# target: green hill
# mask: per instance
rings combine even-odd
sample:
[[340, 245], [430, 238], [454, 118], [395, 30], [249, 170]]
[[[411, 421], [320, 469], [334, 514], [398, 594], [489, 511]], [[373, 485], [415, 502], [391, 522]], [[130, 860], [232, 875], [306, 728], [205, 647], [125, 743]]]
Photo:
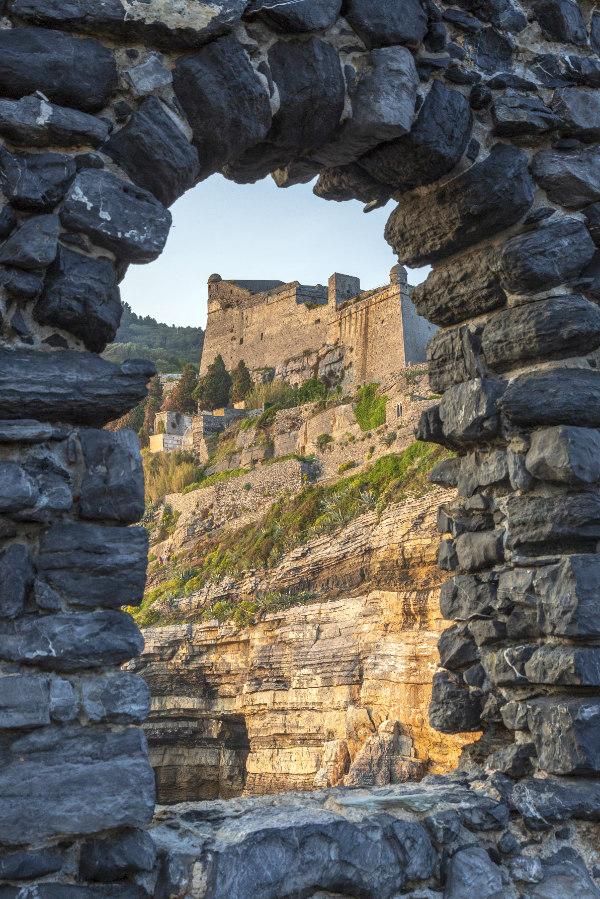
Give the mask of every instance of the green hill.
[[108, 346], [103, 354], [104, 358], [114, 362], [121, 362], [129, 358], [143, 358], [154, 362], [159, 372], [172, 372], [181, 371], [186, 363], [190, 363], [199, 368], [204, 340], [204, 330], [200, 327], [187, 327], [171, 326], [158, 322], [150, 316], [139, 316], [133, 312], [128, 304], [123, 302], [123, 313], [121, 323], [114, 342]]

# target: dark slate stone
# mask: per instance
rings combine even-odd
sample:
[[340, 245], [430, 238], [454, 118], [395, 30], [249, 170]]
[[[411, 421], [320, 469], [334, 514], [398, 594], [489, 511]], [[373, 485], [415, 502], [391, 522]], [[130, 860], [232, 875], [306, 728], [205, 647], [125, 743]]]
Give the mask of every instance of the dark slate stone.
[[417, 821], [407, 821], [397, 820], [392, 825], [391, 829], [398, 842], [398, 850], [404, 864], [404, 872], [407, 880], [425, 880], [432, 876], [436, 867], [437, 857], [429, 836], [421, 823]]
[[528, 722], [542, 769], [550, 774], [571, 775], [597, 775], [600, 771], [600, 702], [596, 697], [570, 699], [566, 697], [557, 695], [528, 701]]
[[582, 211], [589, 231], [596, 246], [600, 246], [600, 203], [593, 203]]
[[313, 189], [313, 193], [317, 196], [330, 201], [341, 202], [355, 199], [365, 203], [385, 204], [389, 198], [390, 189], [373, 179], [357, 163], [343, 166], [323, 169]]
[[492, 76], [486, 83], [488, 88], [492, 90], [498, 90], [511, 89], [508, 95], [512, 95], [514, 91], [537, 91], [537, 86], [535, 82], [524, 78], [511, 72], [500, 72]]
[[468, 39], [470, 53], [479, 71], [488, 74], [494, 74], [499, 71], [506, 71], [511, 69], [513, 45], [510, 39], [491, 26], [483, 29]]
[[87, 678], [82, 681], [82, 695], [83, 707], [90, 722], [95, 723], [105, 722], [127, 724], [143, 723], [148, 716], [150, 709], [150, 693], [145, 681], [136, 674], [129, 672], [120, 672], [114, 676]]
[[269, 51], [268, 56], [271, 73], [279, 91], [280, 107], [274, 117], [268, 139], [278, 147], [288, 147], [296, 150], [318, 148], [332, 139], [338, 126], [344, 106], [345, 86], [338, 53], [331, 46], [313, 37], [305, 41], [278, 41]]
[[451, 171], [461, 159], [467, 145], [471, 129], [471, 112], [467, 100], [457, 91], [450, 90], [435, 80], [421, 108], [415, 123], [409, 133], [395, 140], [382, 144], [360, 158], [359, 163], [373, 178], [400, 191], [410, 190], [417, 186], [429, 184]]
[[408, 195], [392, 214], [386, 226], [385, 237], [397, 254], [400, 262], [413, 266], [436, 262], [499, 232], [517, 221], [527, 212], [533, 200], [534, 186], [527, 168], [528, 162], [526, 154], [517, 148], [497, 143], [487, 157], [442, 186], [435, 185], [421, 193]]
[[0, 90], [4, 97], [17, 99], [40, 90], [49, 100], [62, 105], [89, 112], [96, 112], [106, 105], [117, 86], [117, 71], [113, 53], [94, 39], [79, 39], [65, 33], [41, 28], [16, 28], [0, 32]]
[[550, 149], [539, 151], [534, 157], [532, 163], [532, 172], [537, 183], [545, 189], [550, 199], [568, 208], [580, 208], [600, 199], [600, 147], [593, 146], [570, 149], [566, 151]]
[[574, 354], [583, 355], [595, 349], [600, 343], [600, 311], [596, 305], [577, 295], [559, 296], [501, 311], [490, 317], [484, 329], [482, 337], [482, 349], [487, 364], [492, 370], [501, 371], [522, 365], [528, 361], [567, 357]]
[[199, 172], [199, 159], [197, 149], [191, 145], [186, 137], [156, 97], [149, 97], [133, 115], [126, 126], [116, 133], [107, 143], [104, 150], [129, 176], [135, 183], [149, 191], [168, 207], [195, 183]]
[[556, 854], [541, 860], [542, 874], [539, 878], [540, 882], [526, 888], [522, 895], [524, 899], [560, 899], [564, 896], [571, 896], [580, 899], [599, 899], [600, 892], [594, 884], [584, 861], [571, 847], [563, 847]]
[[440, 416], [443, 426], [444, 437], [453, 441], [470, 442], [488, 438], [496, 434], [499, 424], [497, 402], [502, 395], [505, 386], [502, 382], [488, 379], [475, 379], [451, 387], [445, 393], [440, 404]]
[[0, 899], [150, 899], [149, 895], [144, 888], [136, 884], [88, 885], [67, 884], [60, 882], [55, 883], [46, 881], [32, 886], [19, 888], [16, 893], [4, 892], [4, 890], [11, 891], [12, 887], [0, 888]]
[[35, 481], [39, 489], [39, 497], [34, 507], [20, 512], [16, 515], [17, 519], [45, 522], [56, 518], [58, 514], [70, 511], [73, 503], [73, 495], [71, 475], [58, 458], [50, 454], [45, 454], [40, 456], [33, 456], [24, 465], [25, 470]]
[[125, 414], [147, 394], [146, 384], [155, 373], [155, 368], [151, 363], [135, 360], [128, 361], [119, 366], [88, 353], [66, 350], [49, 353], [40, 353], [29, 350], [5, 350], [0, 352], [0, 419], [34, 418], [43, 421], [71, 422], [92, 426], [101, 426]]
[[446, 440], [443, 433], [442, 423], [439, 412], [440, 406], [438, 404], [428, 409], [424, 410], [420, 417], [418, 426], [415, 430], [416, 439], [426, 442], [431, 442], [445, 444]]
[[342, 0], [320, 0], [316, 3], [312, 0], [299, 0], [291, 4], [282, 3], [281, 0], [252, 0], [245, 13], [245, 17], [259, 20], [276, 32], [292, 34], [321, 30], [329, 27], [334, 24], [341, 10]]
[[441, 22], [432, 22], [429, 26], [427, 33], [424, 39], [424, 46], [427, 51], [433, 53], [441, 53], [445, 49], [447, 30], [445, 25]]
[[46, 146], [50, 144], [61, 147], [88, 145], [94, 147], [100, 147], [107, 139], [109, 132], [108, 124], [102, 119], [79, 111], [58, 106], [34, 96], [27, 96], [18, 101], [0, 100], [0, 134], [17, 146]]
[[447, 9], [442, 13], [444, 20], [454, 25], [461, 30], [470, 33], [477, 33], [483, 26], [480, 20], [469, 14], [463, 11], [454, 9]]
[[200, 167], [197, 177], [201, 179], [219, 170], [227, 163], [264, 138], [271, 124], [271, 112], [269, 98], [265, 88], [252, 67], [239, 41], [232, 37], [224, 37], [206, 46], [197, 54], [181, 58], [175, 67], [173, 77], [175, 93], [192, 127], [194, 142], [198, 150]]
[[3, 840], [8, 844], [29, 843], [57, 835], [90, 834], [106, 829], [121, 827], [142, 827], [151, 821], [154, 808], [154, 778], [147, 759], [147, 743], [140, 729], [132, 728], [114, 732], [103, 727], [47, 727], [19, 739], [4, 750], [3, 766], [0, 772], [0, 817], [3, 823]]
[[529, 471], [533, 476], [541, 480], [577, 485], [588, 485], [600, 482], [600, 431], [570, 426], [559, 426], [536, 431], [532, 435], [531, 446], [526, 458], [526, 464]]
[[461, 496], [471, 497], [478, 488], [508, 481], [508, 455], [504, 449], [493, 449], [474, 452], [462, 457], [457, 488]]
[[64, 154], [49, 153], [23, 154], [14, 155], [2, 147], [0, 151], [0, 181], [4, 194], [14, 207], [28, 211], [47, 212], [51, 211], [63, 197], [76, 172], [76, 167], [72, 157]]
[[0, 246], [0, 263], [29, 271], [35, 271], [50, 265], [56, 256], [58, 245], [59, 219], [57, 215], [42, 215], [29, 219]]
[[[24, 604], [33, 585], [34, 573], [29, 551], [25, 545], [16, 543], [0, 554], [0, 618], [13, 618], [23, 613]], [[7, 485], [2, 480], [2, 471], [6, 465], [14, 466], [14, 478], [18, 483], [22, 470], [14, 463], [4, 463], [0, 468], [0, 480], [3, 491]], [[34, 486], [29, 479], [22, 484], [26, 493], [37, 492]], [[9, 480], [13, 480], [8, 469]]]
[[145, 585], [148, 538], [144, 528], [125, 528], [86, 524], [63, 523], [54, 525], [41, 540], [39, 566], [40, 576], [74, 605], [111, 608], [140, 605]]
[[515, 378], [508, 387], [501, 400], [502, 410], [511, 421], [530, 427], [545, 425], [569, 424], [588, 427], [600, 427], [600, 372], [588, 369], [572, 368], [557, 368], [545, 371], [537, 371], [521, 375]]
[[451, 459], [443, 460], [435, 464], [429, 476], [430, 482], [445, 487], [456, 487], [458, 480], [458, 474], [460, 467], [460, 458], [453, 458]]
[[569, 494], [556, 493], [549, 496], [525, 495], [514, 494], [508, 497], [506, 505], [507, 525], [507, 547], [513, 549], [523, 548], [540, 549], [540, 544], [547, 544], [563, 551], [568, 551], [567, 547], [575, 543], [593, 546], [600, 537], [600, 495], [595, 491]]
[[510, 89], [492, 101], [492, 117], [496, 134], [504, 136], [517, 136], [539, 134], [557, 127], [560, 123], [560, 117], [536, 97], [518, 93], [517, 91]]
[[548, 40], [575, 44], [579, 46], [585, 46], [587, 42], [587, 32], [580, 9], [578, 4], [572, 0], [539, 0], [534, 4], [533, 11], [535, 16], [540, 25], [543, 34]]
[[[41, 727], [50, 723], [49, 704], [49, 686], [47, 678], [39, 675], [26, 675], [18, 674], [11, 676], [0, 676], [0, 727], [6, 729]], [[0, 872], [2, 869], [2, 862], [0, 858]]]
[[570, 638], [584, 637], [598, 637], [600, 633], [600, 601], [597, 588], [600, 576], [600, 557], [594, 554], [569, 556], [557, 565], [545, 566], [539, 569], [535, 579], [535, 588], [538, 598], [537, 613], [542, 632]]
[[488, 617], [496, 613], [499, 609], [500, 605], [497, 598], [497, 590], [495, 585], [484, 581], [472, 575], [456, 575], [442, 586], [440, 594], [440, 606], [443, 617], [448, 620], [455, 620], [464, 621], [479, 616]]
[[445, 571], [454, 571], [458, 566], [458, 560], [456, 552], [454, 539], [445, 539], [440, 541], [440, 545], [438, 550], [437, 563], [439, 568]]
[[600, 780], [596, 779], [560, 778], [549, 776], [542, 778], [529, 778], [516, 784], [511, 793], [511, 803], [523, 817], [527, 827], [534, 832], [552, 829], [552, 825], [574, 818], [579, 820], [596, 821], [600, 820]]
[[455, 842], [459, 838], [461, 823], [460, 818], [457, 812], [451, 808], [445, 811], [438, 812], [423, 819], [423, 822], [429, 831], [435, 842], [439, 844], [450, 844]]
[[43, 279], [36, 274], [19, 269], [0, 266], [0, 284], [6, 292], [9, 298], [18, 301], [26, 301], [35, 299], [41, 292], [43, 285]]
[[474, 640], [465, 626], [454, 625], [446, 629], [442, 634], [438, 642], [438, 646], [441, 667], [454, 671], [458, 671], [471, 665], [479, 659], [479, 652]]
[[144, 490], [144, 477], [137, 435], [132, 431], [123, 429], [115, 433], [92, 430], [79, 432], [86, 468], [81, 485], [80, 498], [80, 516], [85, 519], [112, 520], [128, 523], [139, 521], [143, 513], [145, 505]]
[[79, 876], [82, 880], [106, 882], [121, 879], [129, 875], [152, 870], [156, 859], [156, 850], [153, 840], [147, 832], [139, 830], [130, 830], [108, 839], [86, 841], [81, 848], [79, 867]]
[[[0, 513], [16, 513], [35, 505], [39, 496], [39, 489], [35, 482], [17, 462], [0, 462]], [[26, 548], [22, 547], [18, 550], [13, 551], [13, 555], [6, 559], [6, 565], [10, 568], [13, 564], [12, 559], [21, 559], [25, 554]], [[23, 555], [15, 555], [19, 552]]]
[[91, 351], [100, 352], [114, 339], [119, 325], [122, 310], [114, 265], [108, 258], [91, 258], [59, 245], [57, 257], [47, 273], [44, 290], [33, 311], [33, 316], [40, 324], [53, 326], [69, 332], [80, 338]]
[[17, 226], [17, 220], [12, 209], [8, 204], [0, 210], [0, 240], [5, 240], [14, 231]]
[[481, 729], [481, 717], [482, 704], [481, 695], [464, 687], [459, 686], [453, 682], [445, 672], [437, 672], [433, 678], [432, 697], [429, 709], [429, 721], [432, 728], [447, 734], [477, 731]]
[[143, 652], [144, 640], [136, 624], [127, 613], [111, 610], [98, 612], [62, 613], [40, 617], [24, 617], [12, 622], [0, 623], [0, 657], [10, 661], [32, 664], [45, 670], [64, 671], [118, 665]]
[[492, 567], [502, 562], [504, 558], [503, 541], [503, 531], [485, 531], [481, 533], [465, 533], [456, 538], [456, 550], [460, 568], [466, 571], [473, 572]]
[[597, 88], [600, 87], [600, 60], [592, 57], [579, 57], [566, 54], [563, 58], [566, 76], [568, 80], [584, 86]]
[[373, 48], [398, 44], [418, 45], [423, 39], [427, 30], [427, 18], [418, 0], [404, 0], [400, 3], [390, 0], [380, 0], [375, 4], [367, 0], [345, 0], [342, 11], [348, 22], [369, 49]]
[[499, 276], [495, 270], [496, 251], [488, 249], [465, 255], [456, 261], [438, 266], [430, 273], [425, 281], [413, 288], [410, 297], [420, 315], [441, 326], [449, 326], [493, 310], [505, 305], [506, 297], [500, 283]]
[[68, 680], [56, 678], [51, 680], [50, 685], [50, 715], [53, 722], [64, 724], [72, 722], [77, 717], [79, 710], [79, 704], [72, 685]]
[[592, 300], [596, 303], [600, 302], [600, 251], [596, 251], [591, 260], [584, 268], [581, 273], [580, 277], [575, 280], [573, 287], [578, 291], [585, 295], [588, 299]]
[[594, 256], [594, 244], [584, 223], [572, 217], [566, 217], [540, 226], [535, 230], [515, 237], [505, 243], [500, 252], [498, 265], [503, 287], [513, 293], [538, 292], [574, 280]]
[[55, 873], [61, 869], [63, 862], [63, 857], [59, 852], [51, 850], [41, 850], [33, 851], [21, 850], [0, 857], [0, 879], [5, 880], [27, 880]]
[[486, 797], [478, 797], [472, 799], [470, 803], [464, 805], [459, 811], [462, 823], [473, 832], [501, 830], [507, 827], [509, 819], [509, 809], [506, 803]]
[[600, 101], [597, 90], [580, 87], [569, 87], [556, 91], [552, 103], [552, 108], [562, 121], [563, 125], [561, 130], [566, 133], [580, 137], [585, 140], [597, 140], [600, 136]]
[[121, 179], [106, 170], [85, 169], [78, 173], [64, 202], [60, 213], [62, 224], [70, 230], [83, 232], [98, 246], [112, 251], [119, 259], [139, 263], [152, 261], [158, 257], [164, 248], [171, 224], [171, 214], [152, 194]]
[[525, 665], [525, 672], [528, 679], [532, 684], [570, 685], [596, 687], [600, 685], [600, 648], [592, 647], [576, 647], [556, 645], [545, 645], [537, 648]]
[[481, 328], [467, 325], [458, 328], [439, 331], [430, 340], [427, 347], [427, 354], [429, 365], [429, 380], [431, 388], [439, 393], [456, 384], [482, 375], [481, 352]]

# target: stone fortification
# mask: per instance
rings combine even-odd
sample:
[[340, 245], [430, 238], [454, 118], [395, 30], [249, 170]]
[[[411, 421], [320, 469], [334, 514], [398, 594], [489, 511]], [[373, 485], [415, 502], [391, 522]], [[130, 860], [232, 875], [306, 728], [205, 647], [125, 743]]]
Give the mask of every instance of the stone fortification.
[[389, 284], [368, 292], [361, 292], [359, 278], [335, 273], [330, 277], [328, 287], [308, 287], [295, 282], [284, 284], [280, 282], [223, 281], [217, 274], [209, 278], [208, 315], [201, 371], [202, 375], [218, 353], [230, 370], [242, 359], [252, 371], [271, 367], [284, 378], [289, 367], [294, 373], [291, 380], [297, 380], [295, 368], [299, 368], [303, 379], [317, 373], [332, 381], [339, 377], [313, 359], [314, 354], [342, 353], [344, 378], [348, 384], [379, 380], [409, 365], [424, 362], [426, 358], [425, 346], [437, 329], [417, 313], [411, 299], [405, 271], [400, 265], [391, 270]]

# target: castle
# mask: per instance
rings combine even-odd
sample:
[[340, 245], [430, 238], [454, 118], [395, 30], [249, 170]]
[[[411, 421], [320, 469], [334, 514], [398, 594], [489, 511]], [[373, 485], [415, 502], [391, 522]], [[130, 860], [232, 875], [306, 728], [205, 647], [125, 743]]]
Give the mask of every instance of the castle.
[[390, 270], [390, 284], [361, 293], [359, 278], [336, 273], [329, 278], [328, 287], [302, 285], [298, 282], [236, 280], [224, 281], [219, 274], [212, 274], [208, 282], [208, 315], [200, 375], [204, 374], [216, 355], [220, 353], [229, 371], [242, 359], [253, 372], [267, 367], [279, 370], [295, 358], [306, 357], [327, 348], [337, 348], [343, 352], [344, 379], [348, 384], [382, 380], [399, 369], [426, 361], [425, 345], [437, 329], [417, 313], [411, 299], [406, 270], [397, 264]]

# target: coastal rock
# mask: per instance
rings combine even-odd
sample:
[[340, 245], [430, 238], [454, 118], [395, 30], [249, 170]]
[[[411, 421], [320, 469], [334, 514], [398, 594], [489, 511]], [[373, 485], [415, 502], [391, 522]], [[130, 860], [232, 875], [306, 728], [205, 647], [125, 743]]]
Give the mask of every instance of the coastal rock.
[[422, 40], [427, 30], [427, 19], [424, 11], [418, 0], [405, 0], [401, 6], [391, 0], [381, 0], [375, 6], [367, 0], [347, 0], [344, 4], [344, 15], [351, 26], [368, 48], [386, 46], [396, 44], [405, 44], [415, 48]]

